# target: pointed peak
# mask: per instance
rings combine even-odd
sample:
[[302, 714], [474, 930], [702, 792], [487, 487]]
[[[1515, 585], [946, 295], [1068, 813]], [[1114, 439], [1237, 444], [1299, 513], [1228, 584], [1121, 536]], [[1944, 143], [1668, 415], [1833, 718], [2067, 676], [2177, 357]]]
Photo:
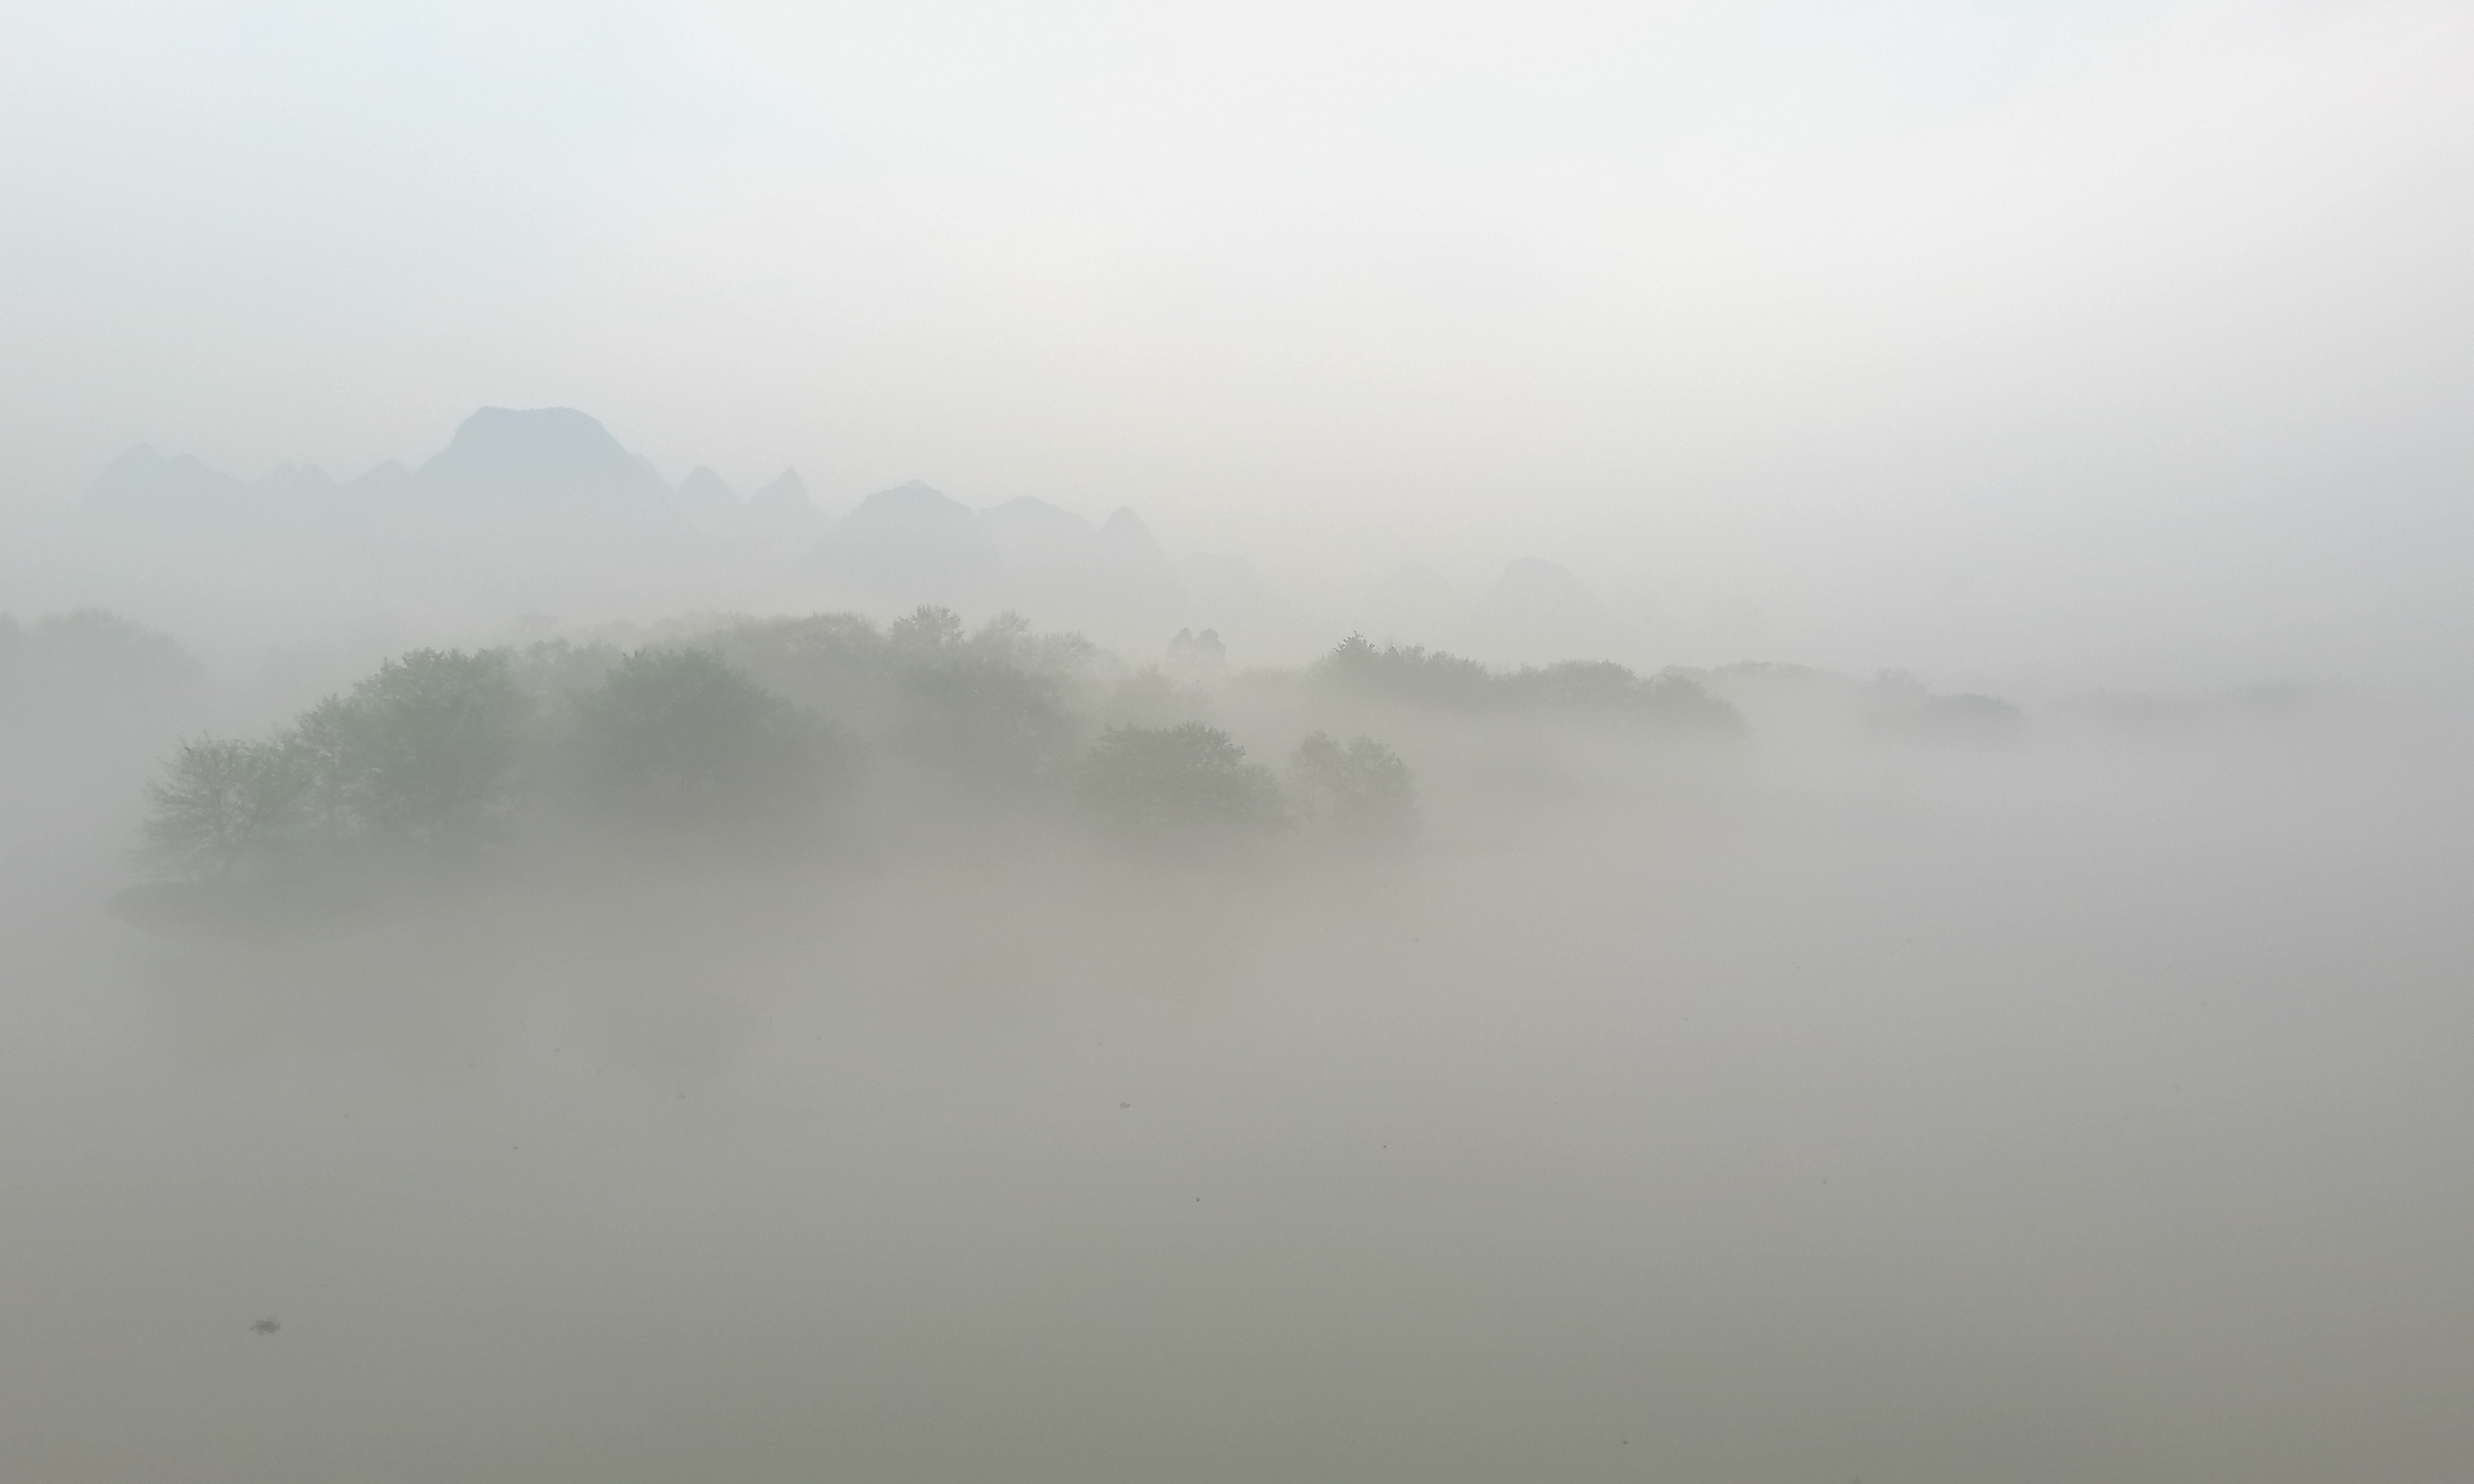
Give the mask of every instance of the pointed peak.
[[736, 492], [708, 466], [698, 465], [682, 479], [678, 487], [679, 493], [705, 496], [716, 494], [736, 501]]
[[812, 539], [826, 523], [826, 515], [812, 502], [807, 488], [794, 468], [786, 468], [783, 473], [749, 496], [744, 508], [754, 523], [753, 528], [778, 543], [798, 544]]
[[128, 473], [150, 471], [160, 467], [168, 461], [151, 444], [139, 443], [130, 448], [106, 467], [102, 476], [106, 479]]
[[794, 494], [803, 499], [808, 496], [808, 490], [803, 480], [794, 467], [786, 467], [780, 475], [757, 491], [759, 495], [782, 496]]
[[242, 490], [241, 483], [184, 453], [166, 457], [148, 444], [133, 447], [108, 467], [85, 491], [87, 501], [134, 508], [147, 502], [169, 499], [182, 502], [223, 496]]

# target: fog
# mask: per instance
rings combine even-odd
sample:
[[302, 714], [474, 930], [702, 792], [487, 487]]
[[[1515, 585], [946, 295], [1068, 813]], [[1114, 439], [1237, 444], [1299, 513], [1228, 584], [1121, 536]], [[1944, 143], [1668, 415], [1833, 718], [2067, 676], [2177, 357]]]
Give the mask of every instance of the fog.
[[[591, 834], [557, 805], [509, 823], [492, 854], [403, 876], [316, 854], [325, 887], [244, 857], [176, 912], [130, 863], [154, 710], [204, 705], [198, 677], [167, 667], [122, 682], [119, 711], [18, 696], [8, 900], [6, 1472], [28, 1478], [1316, 1477], [2419, 1478], [2469, 1456], [2463, 1180], [2469, 791], [2455, 725], [2301, 695], [2118, 699], [2035, 713], [1778, 666], [1665, 677], [1657, 706], [1441, 699], [1380, 668], [1171, 676], [1083, 655], [1076, 704], [1098, 720], [1207, 714], [1270, 759], [1307, 726], [1383, 733], [1416, 774], [1416, 835], [1340, 840], [1303, 817], [1274, 833], [1131, 834], [1030, 778], [1008, 794], [924, 740], [844, 781], [818, 854], [654, 825]], [[697, 631], [670, 642], [764, 663], [761, 627]], [[89, 747], [36, 749], [34, 727], [81, 728]], [[876, 734], [846, 706], [845, 750]]]
[[2461, 97], [2474, 44], [2463, 7], [2413, 0], [1811, 5], [1275, 6], [1172, 15], [1104, 4], [854, 7], [406, 4], [312, 15], [276, 5], [118, 3], [11, 15], [0, 128], [0, 508], [13, 512], [6, 581], [74, 607], [27, 536], [140, 443], [250, 481], [290, 464], [351, 479], [388, 460], [417, 466], [476, 405], [583, 407], [674, 482], [708, 464], [741, 494], [795, 466], [830, 513], [916, 478], [978, 509], [1031, 495], [1096, 518], [1130, 505], [1175, 556], [1234, 554], [1345, 629], [1374, 623], [1360, 600], [1410, 562], [1478, 593], [1517, 555], [1574, 568], [1608, 606], [1705, 663], [1768, 651], [1846, 669], [1894, 665], [2059, 690], [2462, 674], [2469, 616], [2446, 555], [2462, 543], [2470, 121]]
[[2474, 614], [2463, 590], [2469, 23], [2455, 8], [2403, 3], [1287, 8], [1173, 17], [1099, 5], [834, 7], [107, 6], [0, 20], [0, 1480], [2428, 1480], [2474, 1473], [2474, 1194], [2463, 1149], [2474, 1110]]

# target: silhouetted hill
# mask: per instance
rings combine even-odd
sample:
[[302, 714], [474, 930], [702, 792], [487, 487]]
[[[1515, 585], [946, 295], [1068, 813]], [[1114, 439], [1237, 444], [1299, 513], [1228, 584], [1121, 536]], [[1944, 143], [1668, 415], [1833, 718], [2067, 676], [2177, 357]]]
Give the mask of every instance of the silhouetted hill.
[[678, 506], [691, 522], [709, 535], [731, 537], [740, 534], [744, 523], [745, 506], [711, 467], [699, 465], [681, 481], [675, 493]]
[[871, 495], [825, 534], [801, 565], [801, 577], [833, 592], [891, 605], [935, 604], [979, 609], [999, 597], [1004, 567], [995, 545], [970, 508], [918, 480]]
[[1158, 645], [1188, 619], [1186, 592], [1175, 565], [1130, 509], [1120, 508], [1099, 524], [1040, 499], [1019, 498], [980, 513], [979, 518], [1006, 567], [1006, 601], [1048, 624], [1079, 630], [1102, 642], [1147, 650]]
[[1087, 564], [1098, 531], [1088, 519], [1047, 501], [1026, 496], [1012, 499], [981, 512], [978, 517], [1009, 570], [1023, 571], [1045, 567], [1070, 567]]
[[1467, 602], [1446, 579], [1422, 564], [1407, 563], [1398, 568], [1370, 594], [1367, 629], [1387, 641], [1427, 644], [1451, 633]]
[[803, 550], [815, 540], [829, 523], [826, 515], [817, 509], [796, 468], [787, 468], [777, 478], [753, 493], [744, 504], [743, 519], [748, 535], [769, 546], [787, 550]]
[[471, 415], [459, 425], [447, 447], [417, 469], [415, 479], [424, 484], [447, 483], [575, 485], [637, 483], [646, 474], [636, 459], [593, 417], [571, 408], [517, 410], [488, 406]]
[[149, 445], [135, 446], [109, 465], [87, 491], [84, 505], [89, 513], [109, 517], [160, 520], [185, 520], [206, 513], [227, 515], [242, 500], [247, 489], [240, 481], [209, 467], [185, 453], [167, 458]]
[[484, 408], [464, 419], [447, 448], [413, 472], [412, 486], [424, 496], [414, 507], [419, 517], [448, 516], [459, 536], [512, 539], [527, 550], [546, 539], [567, 546], [641, 539], [649, 533], [683, 534], [690, 524], [672, 491], [648, 464], [626, 450], [595, 419], [569, 407], [523, 410]]
[[1603, 657], [1625, 650], [1630, 637], [1623, 625], [1595, 599], [1573, 573], [1555, 562], [1523, 557], [1509, 562], [1500, 576], [1468, 609], [1460, 621], [1461, 642], [1479, 655], [1500, 661], [1543, 662], [1575, 656]]
[[595, 419], [576, 410], [485, 408], [463, 420], [439, 453], [411, 471], [391, 462], [340, 485], [323, 470], [283, 465], [255, 483], [236, 480], [185, 456], [164, 457], [143, 446], [114, 462], [84, 497], [76, 561], [96, 574], [95, 590], [229, 609], [478, 615], [688, 595], [733, 573], [682, 512], [667, 484]]
[[123, 593], [160, 593], [178, 601], [442, 617], [605, 611], [647, 602], [694, 603], [788, 586], [881, 612], [935, 603], [982, 618], [1007, 608], [1130, 652], [1154, 653], [1181, 627], [1214, 627], [1247, 657], [1320, 646], [1328, 635], [1273, 597], [1240, 561], [1201, 566], [1210, 602], [1196, 604], [1183, 575], [1132, 509], [1120, 507], [1099, 522], [1043, 500], [1022, 498], [979, 512], [918, 480], [875, 493], [837, 523], [817, 510], [797, 471], [788, 468], [743, 502], [709, 467], [697, 466], [673, 489], [595, 419], [574, 408], [484, 408], [466, 418], [435, 455], [410, 469], [390, 462], [344, 484], [318, 469], [286, 465], [249, 484], [188, 458], [139, 447], [114, 462], [85, 496], [83, 540]]

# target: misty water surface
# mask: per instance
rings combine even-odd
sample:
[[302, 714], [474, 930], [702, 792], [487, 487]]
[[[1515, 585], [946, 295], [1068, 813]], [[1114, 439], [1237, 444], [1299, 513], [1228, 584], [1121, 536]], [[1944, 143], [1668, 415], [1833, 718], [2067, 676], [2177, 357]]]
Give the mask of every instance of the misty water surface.
[[1624, 759], [1571, 748], [1430, 804], [1427, 839], [1405, 867], [1156, 872], [1082, 854], [914, 866], [845, 879], [683, 874], [454, 899], [325, 934], [202, 944], [139, 935], [85, 902], [20, 912], [7, 934], [0, 1118], [9, 1284], [0, 1304], [0, 1474], [31, 1479], [2318, 1479], [2450, 1477], [2474, 1456], [2474, 1285], [2468, 1285], [2469, 848], [2461, 737], [2401, 726], [2237, 730], [2136, 738], [2057, 727], [2010, 751], [1766, 738], [1737, 754]]

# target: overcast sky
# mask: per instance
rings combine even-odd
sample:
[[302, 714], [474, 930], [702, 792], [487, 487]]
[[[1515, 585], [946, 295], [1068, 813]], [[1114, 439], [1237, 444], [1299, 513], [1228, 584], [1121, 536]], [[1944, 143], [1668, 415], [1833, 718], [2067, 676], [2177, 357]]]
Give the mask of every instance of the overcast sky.
[[1300, 583], [1346, 584], [1416, 559], [1473, 585], [1514, 552], [1563, 559], [1622, 603], [1759, 603], [1788, 628], [1887, 634], [1932, 604], [1976, 605], [1977, 637], [2095, 667], [2171, 643], [2223, 669], [2319, 666], [2401, 642], [2461, 659], [2474, 347], [2474, 6], [1978, 0], [1605, 5], [707, 4], [14, 5], [0, 26], [0, 476], [23, 508], [60, 501], [137, 441], [251, 476], [291, 460], [350, 475], [381, 459], [419, 460], [478, 404], [582, 406], [674, 477], [706, 461], [742, 489], [795, 462], [831, 504], [921, 476], [976, 504], [1029, 492], [1094, 513], [1130, 502], [1176, 549], [1245, 549]]

